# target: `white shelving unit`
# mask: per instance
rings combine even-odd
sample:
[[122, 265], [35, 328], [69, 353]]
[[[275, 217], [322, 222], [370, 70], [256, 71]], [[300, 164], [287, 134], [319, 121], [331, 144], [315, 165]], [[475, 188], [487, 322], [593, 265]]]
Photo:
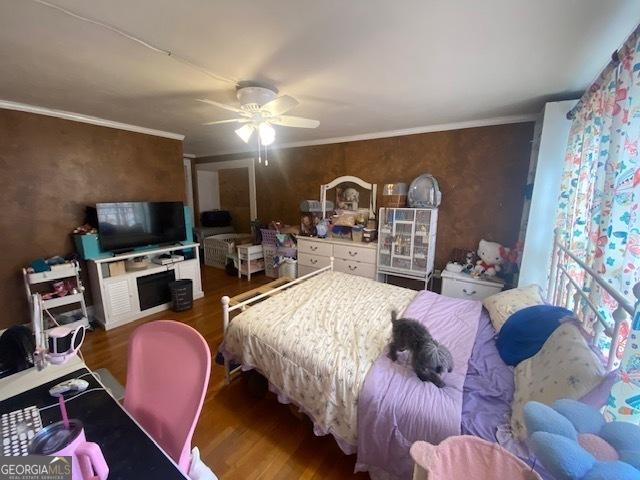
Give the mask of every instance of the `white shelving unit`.
[[[88, 261], [88, 266], [96, 318], [106, 330], [117, 327], [151, 314], [170, 309], [170, 303], [165, 303], [149, 308], [142, 308], [140, 300], [138, 286], [138, 278], [164, 272], [174, 271], [176, 280], [189, 279], [193, 281], [193, 298], [198, 299], [204, 296], [202, 289], [198, 243], [185, 244], [166, 247], [137, 250], [133, 252], [119, 255], [109, 255]], [[116, 275], [110, 275], [109, 268], [110, 263], [130, 260], [140, 257], [148, 257], [152, 259], [166, 253], [176, 253], [185, 250], [191, 250], [191, 258], [163, 265], [150, 262], [147, 268], [129, 271]]]
[[379, 281], [386, 281], [389, 275], [409, 278], [424, 281], [426, 285], [433, 273], [435, 252], [438, 210], [437, 208], [380, 208], [379, 213], [378, 246], [377, 255], [377, 272]]
[[77, 304], [82, 313], [83, 318], [68, 325], [72, 327], [82, 325], [89, 327], [88, 315], [83, 291], [84, 291], [80, 277], [81, 268], [78, 262], [75, 260], [66, 264], [56, 266], [52, 266], [52, 270], [42, 272], [32, 273], [28, 272], [26, 268], [22, 268], [26, 294], [29, 302], [33, 293], [44, 293], [42, 285], [72, 278], [76, 286], [77, 293], [71, 293], [64, 296], [47, 299], [42, 301], [43, 309], [53, 316], [50, 310], [55, 308]]

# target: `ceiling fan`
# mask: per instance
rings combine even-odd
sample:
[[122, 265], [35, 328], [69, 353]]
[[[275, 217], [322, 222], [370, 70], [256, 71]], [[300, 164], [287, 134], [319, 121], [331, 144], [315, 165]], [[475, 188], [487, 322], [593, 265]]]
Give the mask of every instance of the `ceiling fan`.
[[260, 144], [266, 147], [274, 142], [276, 133], [273, 125], [297, 128], [318, 128], [320, 121], [284, 114], [299, 105], [299, 101], [288, 95], [277, 96], [277, 89], [255, 84], [240, 84], [237, 89], [237, 97], [240, 103], [238, 107], [206, 99], [197, 99], [202, 102], [236, 113], [238, 117], [231, 119], [208, 122], [203, 125], [213, 125], [230, 123], [245, 124], [234, 131], [245, 143], [249, 143], [254, 132], [258, 132], [259, 143], [258, 148], [260, 152]]

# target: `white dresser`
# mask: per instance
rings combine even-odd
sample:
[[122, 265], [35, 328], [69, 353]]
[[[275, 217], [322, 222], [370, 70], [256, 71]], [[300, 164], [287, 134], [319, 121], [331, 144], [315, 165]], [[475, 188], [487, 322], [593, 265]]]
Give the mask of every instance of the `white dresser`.
[[376, 243], [365, 243], [329, 238], [324, 239], [309, 237], [298, 237], [298, 276], [302, 276], [319, 269], [330, 265], [330, 257], [334, 256], [334, 270], [345, 273], [361, 276], [376, 280]]
[[504, 288], [504, 283], [499, 279], [490, 280], [474, 277], [466, 273], [456, 273], [445, 270], [442, 273], [442, 295], [450, 297], [473, 300], [482, 300], [487, 297], [500, 292]]

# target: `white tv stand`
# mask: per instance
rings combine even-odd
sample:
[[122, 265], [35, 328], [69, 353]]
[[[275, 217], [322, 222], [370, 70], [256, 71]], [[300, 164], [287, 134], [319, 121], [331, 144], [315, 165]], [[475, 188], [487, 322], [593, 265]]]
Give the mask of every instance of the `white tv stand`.
[[[166, 310], [170, 307], [170, 303], [166, 303], [142, 310], [140, 305], [138, 287], [138, 278], [169, 271], [174, 271], [176, 280], [189, 278], [193, 283], [193, 298], [197, 299], [205, 296], [202, 290], [198, 242], [185, 244], [138, 250], [123, 254], [110, 255], [87, 261], [96, 318], [106, 330], [114, 328], [155, 313]], [[118, 275], [110, 276], [109, 271], [109, 264], [115, 262], [147, 256], [151, 259], [165, 253], [169, 253], [191, 249], [194, 258], [187, 259], [164, 265], [152, 263], [145, 269], [125, 272]]]

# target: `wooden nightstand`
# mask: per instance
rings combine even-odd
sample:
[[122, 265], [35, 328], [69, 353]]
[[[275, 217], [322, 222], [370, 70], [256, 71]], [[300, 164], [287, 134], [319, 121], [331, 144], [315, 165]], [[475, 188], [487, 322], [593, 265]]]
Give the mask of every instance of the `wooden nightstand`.
[[498, 279], [490, 280], [474, 277], [466, 273], [456, 273], [445, 270], [442, 273], [442, 295], [456, 298], [476, 300], [482, 300], [487, 297], [500, 292], [504, 286], [504, 282]]

